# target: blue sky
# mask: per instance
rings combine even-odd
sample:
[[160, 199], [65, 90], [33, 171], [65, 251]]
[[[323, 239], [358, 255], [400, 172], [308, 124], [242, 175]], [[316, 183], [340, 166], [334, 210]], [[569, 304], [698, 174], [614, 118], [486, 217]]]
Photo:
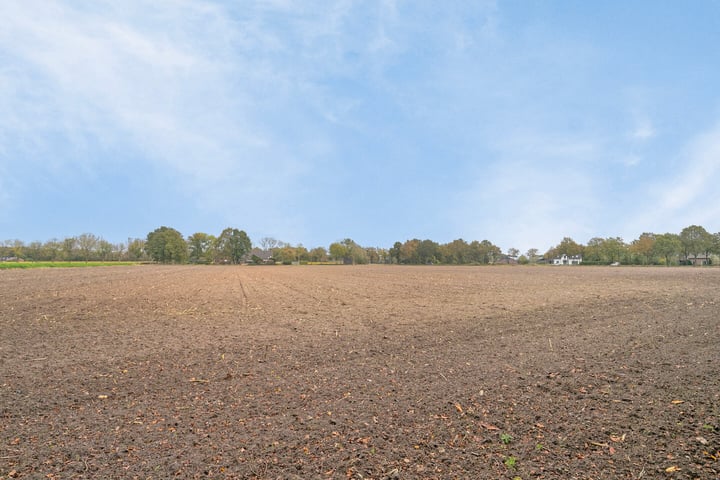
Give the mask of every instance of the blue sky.
[[593, 237], [622, 236], [628, 243], [644, 232], [675, 232], [696, 223], [715, 233], [720, 226], [720, 2], [620, 1], [586, 2], [554, 1], [215, 1], [163, 0], [141, 1], [0, 1], [0, 230], [0, 239], [47, 240], [89, 232], [114, 242], [140, 237], [164, 224], [188, 235], [197, 232], [217, 234], [228, 226], [246, 230], [255, 243], [265, 236], [314, 248], [348, 237], [362, 245], [386, 247], [411, 238], [489, 240], [503, 248], [546, 250], [567, 235], [583, 244]]

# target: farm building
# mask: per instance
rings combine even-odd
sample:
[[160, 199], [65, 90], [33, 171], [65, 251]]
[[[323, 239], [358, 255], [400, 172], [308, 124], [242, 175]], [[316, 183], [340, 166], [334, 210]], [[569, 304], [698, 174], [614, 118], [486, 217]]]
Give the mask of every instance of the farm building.
[[685, 256], [685, 260], [680, 262], [688, 265], [692, 265], [696, 266], [703, 265], [708, 265], [712, 264], [712, 260], [710, 256], [706, 254], [697, 254], [693, 255], [689, 255]]
[[553, 259], [552, 262], [553, 265], [578, 265], [582, 263], [582, 255], [577, 255], [569, 256], [566, 254], [562, 254], [562, 255]]

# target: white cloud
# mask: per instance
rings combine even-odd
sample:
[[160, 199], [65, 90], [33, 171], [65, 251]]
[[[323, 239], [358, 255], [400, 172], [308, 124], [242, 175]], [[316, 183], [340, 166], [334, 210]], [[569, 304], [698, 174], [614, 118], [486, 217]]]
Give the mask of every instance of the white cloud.
[[[297, 157], [305, 152], [290, 146], [269, 115], [286, 104], [286, 99], [297, 94], [291, 66], [271, 65], [253, 56], [257, 46], [264, 51], [280, 48], [277, 40], [256, 25], [248, 38], [220, 6], [201, 2], [168, 1], [139, 8], [116, 9], [109, 3], [100, 3], [92, 12], [77, 10], [71, 3], [5, 2], [0, 8], [4, 24], [0, 37], [0, 53], [12, 60], [0, 69], [0, 103], [6, 112], [0, 120], [0, 138], [8, 136], [36, 152], [22, 161], [37, 161], [44, 171], [50, 157], [56, 174], [76, 175], [79, 168], [88, 172], [103, 165], [105, 155], [83, 155], [89, 141], [111, 151], [141, 153], [146, 163], [167, 174], [201, 206], [218, 211], [228, 204], [243, 204], [259, 194], [268, 206], [283, 202], [283, 194], [304, 170]], [[130, 153], [133, 158], [120, 161], [137, 162], [137, 154]], [[235, 208], [227, 215], [240, 216]], [[257, 178], [273, 179], [257, 183]]]
[[701, 134], [691, 141], [682, 157], [682, 162], [672, 180], [670, 185], [664, 185], [663, 191], [659, 193], [661, 197], [661, 207], [674, 213], [683, 213], [687, 215], [702, 215], [703, 210], [708, 207], [720, 203], [720, 191], [717, 187], [720, 176], [720, 125], [711, 130]]
[[634, 167], [641, 164], [642, 162], [642, 157], [636, 154], [628, 154], [621, 158], [621, 163], [627, 167]]
[[581, 242], [593, 232], [594, 215], [601, 205], [594, 179], [593, 169], [598, 147], [588, 139], [563, 138], [549, 133], [544, 136], [539, 132], [531, 135], [525, 134], [515, 136], [510, 133], [499, 142], [498, 160], [488, 167], [475, 173], [476, 179], [470, 187], [458, 195], [453, 210], [457, 230], [470, 232], [476, 238], [487, 238], [504, 248], [515, 247], [524, 252], [530, 248], [546, 249], [556, 244], [565, 236], [570, 236]]
[[658, 172], [655, 180], [637, 191], [633, 199], [634, 204], [623, 213], [624, 222], [623, 229], [628, 236], [636, 236], [645, 231], [653, 231], [657, 233], [672, 232], [680, 232], [686, 226], [694, 224], [702, 225], [711, 230], [719, 228], [716, 220], [720, 215], [720, 191], [717, 187], [720, 182], [720, 124], [691, 138], [676, 156], [676, 161], [664, 171]]
[[632, 132], [631, 137], [636, 140], [644, 141], [655, 137], [656, 132], [653, 126], [649, 120], [645, 119], [640, 121]]

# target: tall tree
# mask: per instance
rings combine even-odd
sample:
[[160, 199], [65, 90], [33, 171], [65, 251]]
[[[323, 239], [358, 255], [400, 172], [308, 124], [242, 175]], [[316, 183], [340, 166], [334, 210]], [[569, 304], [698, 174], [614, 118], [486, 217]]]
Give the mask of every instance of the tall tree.
[[239, 264], [244, 256], [251, 250], [252, 246], [250, 239], [245, 231], [234, 228], [226, 228], [218, 238], [218, 252], [221, 257], [232, 264]]
[[460, 238], [441, 246], [441, 249], [444, 262], [450, 264], [465, 264], [470, 262], [470, 251], [468, 243], [461, 238]]
[[329, 247], [329, 253], [331, 258], [336, 261], [344, 261], [351, 258], [350, 257], [347, 247], [340, 242], [332, 242]]
[[713, 234], [712, 235], [711, 248], [711, 252], [717, 255], [720, 255], [720, 232], [717, 233]]
[[323, 247], [317, 247], [312, 249], [309, 253], [310, 261], [315, 262], [323, 262], [327, 261], [328, 254], [326, 249]]
[[398, 264], [402, 263], [401, 262], [401, 255], [402, 243], [398, 241], [393, 244], [393, 247], [390, 248], [389, 252], [391, 259], [391, 261], [393, 261]]
[[536, 248], [530, 248], [525, 254], [527, 258], [529, 263], [534, 263], [537, 261], [539, 254], [539, 250]]
[[652, 264], [655, 251], [654, 250], [656, 239], [656, 235], [648, 232], [641, 234], [639, 238], [633, 241], [629, 247], [630, 252], [640, 257], [643, 264]]
[[264, 237], [260, 239], [260, 245], [263, 250], [270, 251], [275, 248], [280, 246], [280, 242], [274, 238], [270, 237]]
[[148, 234], [145, 244], [145, 249], [148, 255], [155, 261], [161, 263], [184, 263], [187, 259], [187, 245], [180, 232], [170, 227], [163, 226]]
[[484, 240], [480, 242], [476, 241], [471, 242], [469, 246], [470, 256], [470, 260], [472, 263], [491, 264], [498, 260], [502, 254], [501, 249], [488, 240]]
[[213, 259], [213, 252], [217, 239], [212, 235], [201, 232], [197, 232], [190, 236], [187, 240], [189, 251], [189, 261], [192, 263], [212, 263]]
[[133, 261], [137, 261], [141, 260], [145, 258], [145, 245], [146, 241], [142, 239], [130, 239], [129, 237], [128, 241], [127, 252], [127, 256], [129, 260]]
[[401, 263], [408, 264], [416, 264], [420, 263], [418, 255], [418, 247], [420, 244], [420, 239], [412, 239], [402, 243], [400, 255]]
[[570, 256], [583, 255], [583, 247], [579, 244], [569, 237], [564, 237], [562, 241], [556, 246], [549, 250], [545, 255], [549, 258], [555, 258], [564, 254]]
[[663, 258], [666, 266], [669, 266], [673, 260], [682, 252], [683, 246], [681, 241], [679, 235], [671, 233], [661, 234], [656, 236], [653, 250], [655, 254]]
[[440, 249], [438, 244], [431, 240], [427, 239], [422, 241], [418, 244], [416, 249], [417, 259], [418, 263], [423, 264], [432, 264], [437, 262], [440, 255]]
[[707, 254], [712, 248], [712, 235], [707, 232], [702, 226], [692, 225], [683, 229], [680, 234], [679, 237], [683, 247], [685, 258], [687, 260], [691, 257], [696, 258], [702, 254]]
[[78, 246], [80, 251], [81, 258], [86, 261], [90, 260], [92, 256], [96, 250], [99, 242], [99, 238], [92, 234], [88, 233], [83, 233], [77, 237]]
[[103, 239], [99, 239], [97, 246], [97, 255], [100, 260], [106, 261], [113, 260], [113, 252], [115, 248], [109, 241]]
[[76, 237], [68, 237], [63, 240], [62, 245], [62, 252], [64, 260], [70, 261], [76, 259], [78, 242]]

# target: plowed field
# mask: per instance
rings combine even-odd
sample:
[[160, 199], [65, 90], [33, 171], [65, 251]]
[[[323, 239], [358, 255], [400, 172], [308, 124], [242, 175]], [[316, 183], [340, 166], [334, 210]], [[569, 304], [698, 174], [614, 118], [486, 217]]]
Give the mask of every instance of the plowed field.
[[720, 471], [720, 268], [460, 267], [337, 266], [267, 267], [140, 266], [0, 271], [0, 478], [53, 478], [464, 479], [719, 479]]

